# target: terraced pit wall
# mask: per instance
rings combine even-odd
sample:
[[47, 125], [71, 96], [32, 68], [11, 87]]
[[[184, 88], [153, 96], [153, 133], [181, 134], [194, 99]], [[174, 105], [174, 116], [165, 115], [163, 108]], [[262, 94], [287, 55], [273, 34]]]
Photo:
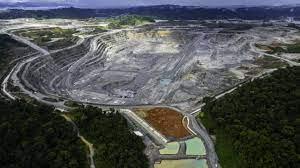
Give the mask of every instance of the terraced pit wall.
[[67, 49], [47, 56], [43, 56], [33, 61], [26, 64], [22, 69], [18, 75], [22, 79], [22, 83], [27, 87], [34, 91], [40, 92], [44, 94], [56, 94], [65, 96], [69, 95], [62, 90], [70, 83], [65, 83], [64, 77], [68, 73], [67, 69], [71, 66], [71, 64], [77, 61], [89, 51], [89, 46], [90, 38], [81, 44], [73, 48]]

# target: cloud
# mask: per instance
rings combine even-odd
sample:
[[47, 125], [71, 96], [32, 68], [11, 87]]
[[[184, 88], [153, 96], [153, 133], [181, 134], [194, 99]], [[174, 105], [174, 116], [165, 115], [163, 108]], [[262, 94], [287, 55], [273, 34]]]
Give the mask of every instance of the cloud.
[[151, 5], [171, 4], [184, 5], [193, 5], [197, 6], [200, 5], [213, 6], [246, 5], [276, 5], [293, 4], [300, 3], [299, 0], [0, 0], [0, 2], [56, 2], [71, 3], [75, 5], [75, 6], [92, 7], [98, 7], [119, 6], [130, 6]]
[[64, 2], [76, 3], [79, 1], [77, 0], [0, 0], [0, 2], [12, 3], [21, 2], [53, 2], [66, 3]]

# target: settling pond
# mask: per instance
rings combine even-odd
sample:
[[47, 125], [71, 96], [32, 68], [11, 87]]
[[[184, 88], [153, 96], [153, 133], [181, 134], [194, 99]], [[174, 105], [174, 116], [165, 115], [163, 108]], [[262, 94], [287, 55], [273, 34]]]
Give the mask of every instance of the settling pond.
[[188, 159], [184, 160], [162, 160], [160, 164], [156, 164], [155, 163], [154, 168], [208, 168], [208, 167], [207, 163], [205, 159], [197, 160], [191, 159]]

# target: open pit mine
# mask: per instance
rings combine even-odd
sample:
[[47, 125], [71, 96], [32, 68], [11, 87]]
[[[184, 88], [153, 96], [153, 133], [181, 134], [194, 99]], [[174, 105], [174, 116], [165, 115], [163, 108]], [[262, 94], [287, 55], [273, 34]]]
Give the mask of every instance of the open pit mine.
[[[1, 21], [1, 32], [7, 34], [13, 39], [30, 47], [31, 53], [18, 57], [3, 81], [1, 86], [3, 94], [10, 99], [20, 98], [33, 99], [47, 104], [54, 105], [56, 109], [64, 111], [76, 104], [92, 105], [103, 107], [118, 107], [121, 113], [133, 125], [136, 135], [142, 137], [147, 147], [146, 152], [152, 167], [163, 167], [168, 164], [173, 165], [187, 164], [182, 162], [188, 162], [189, 168], [193, 165], [204, 165], [201, 167], [218, 167], [219, 163], [212, 139], [208, 134], [204, 126], [197, 122], [194, 115], [200, 112], [204, 104], [203, 97], [213, 97], [217, 99], [234, 90], [239, 86], [247, 82], [267, 75], [281, 67], [294, 66], [299, 66], [299, 54], [289, 53], [288, 47], [299, 43], [300, 35], [298, 31], [279, 22], [275, 22], [270, 26], [262, 26], [261, 21], [246, 21], [235, 23], [228, 22], [221, 24], [217, 21], [164, 21], [138, 26], [131, 26], [124, 28], [104, 28], [108, 23], [93, 21], [57, 19], [47, 20], [23, 19]], [[278, 48], [286, 52], [277, 52]]]
[[[261, 27], [241, 31], [227, 30], [223, 28], [212, 28], [193, 21], [185, 26], [170, 24], [166, 22], [125, 29], [111, 30], [101, 33], [89, 35], [78, 35], [78, 41], [74, 44], [63, 49], [44, 51], [33, 59], [21, 63], [17, 68], [16, 74], [12, 74], [12, 80], [30, 93], [41, 99], [73, 100], [78, 102], [93, 103], [108, 105], [172, 105], [186, 111], [194, 109], [201, 104], [202, 97], [215, 95], [240, 83], [247, 79], [267, 70], [258, 60], [266, 55], [254, 46], [257, 42], [265, 43], [283, 39], [281, 33], [286, 33], [286, 39], [294, 32], [286, 28], [270, 29]], [[12, 34], [16, 30], [9, 30]], [[278, 62], [282, 61], [279, 57]], [[41, 27], [46, 25], [37, 25]]]

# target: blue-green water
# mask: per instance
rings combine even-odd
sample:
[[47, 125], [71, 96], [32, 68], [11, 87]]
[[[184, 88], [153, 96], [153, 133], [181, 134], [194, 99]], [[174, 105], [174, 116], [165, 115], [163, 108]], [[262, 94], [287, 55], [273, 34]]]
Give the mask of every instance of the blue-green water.
[[207, 163], [205, 159], [198, 160], [190, 159], [187, 159], [183, 160], [162, 160], [160, 164], [156, 164], [155, 163], [154, 168], [208, 168], [208, 167]]
[[205, 147], [201, 139], [197, 137], [195, 137], [191, 139], [185, 141], [186, 145], [186, 155], [206, 155], [206, 152]]
[[160, 154], [177, 154], [179, 150], [180, 145], [179, 144], [178, 142], [170, 142], [172, 143], [167, 143], [165, 147], [166, 148], [162, 148], [164, 149], [159, 150]]

